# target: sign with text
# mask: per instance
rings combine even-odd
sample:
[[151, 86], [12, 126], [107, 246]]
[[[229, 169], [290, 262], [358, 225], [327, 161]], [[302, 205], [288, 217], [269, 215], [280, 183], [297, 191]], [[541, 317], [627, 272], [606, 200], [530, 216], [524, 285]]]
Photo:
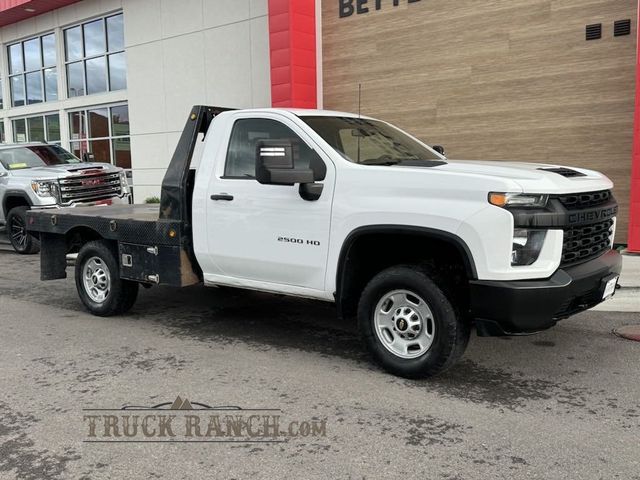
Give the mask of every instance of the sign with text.
[[397, 8], [402, 3], [408, 3], [408, 4], [420, 2], [422, 0], [338, 0], [339, 6], [339, 18], [351, 17], [354, 14], [366, 14], [373, 10], [376, 11], [382, 9], [384, 4], [390, 4]]

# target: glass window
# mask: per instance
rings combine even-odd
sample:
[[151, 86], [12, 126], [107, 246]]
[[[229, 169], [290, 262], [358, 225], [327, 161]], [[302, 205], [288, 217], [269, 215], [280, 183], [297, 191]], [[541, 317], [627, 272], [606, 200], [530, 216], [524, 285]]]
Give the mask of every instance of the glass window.
[[57, 80], [55, 34], [48, 34], [8, 46], [12, 106], [19, 106], [57, 100]]
[[50, 68], [45, 70], [44, 69], [45, 92], [45, 101], [50, 101], [57, 100], [58, 96], [57, 85], [57, 68]]
[[39, 116], [37, 117], [32, 117], [27, 119], [27, 134], [30, 142], [45, 142], [44, 117]]
[[128, 106], [122, 104], [122, 106], [111, 107], [111, 114], [112, 128], [113, 136], [127, 136], [130, 134], [129, 121], [128, 110]]
[[69, 97], [126, 89], [126, 58], [124, 52], [123, 14], [118, 14], [73, 27], [65, 30], [65, 49], [67, 69]]
[[67, 65], [67, 71], [68, 93], [69, 97], [83, 96], [85, 94], [84, 83], [84, 70], [82, 62], [75, 62]]
[[257, 143], [261, 140], [269, 139], [288, 140], [298, 147], [298, 156], [295, 168], [308, 168], [313, 162], [322, 161], [314, 151], [296, 134], [288, 127], [278, 121], [267, 119], [242, 119], [235, 122], [229, 144], [225, 167], [225, 177], [255, 178], [255, 163]]
[[83, 58], [83, 47], [81, 27], [77, 25], [77, 27], [70, 28], [65, 30], [65, 46], [66, 60], [69, 61], [77, 60]]
[[55, 35], [51, 34], [42, 37], [42, 44], [43, 66], [46, 67], [56, 66], [56, 52]]
[[392, 165], [441, 161], [441, 157], [404, 133], [400, 130], [381, 121], [348, 117], [301, 117], [312, 128], [339, 153], [347, 160], [366, 165]]
[[3, 82], [1, 76], [0, 78], [0, 109], [4, 108], [3, 99]]
[[25, 66], [25, 71], [33, 71], [41, 68], [42, 66], [40, 44], [40, 38], [34, 38], [23, 43]]
[[6, 142], [4, 126], [4, 121], [0, 120], [0, 143], [4, 143]]
[[106, 64], [106, 57], [97, 57], [86, 61], [86, 72], [87, 94], [93, 94], [107, 91]]
[[13, 106], [20, 106], [25, 105], [25, 100], [24, 79], [23, 75], [16, 76], [10, 77], [10, 81], [12, 101]]
[[47, 114], [17, 119], [13, 120], [14, 142], [18, 143], [29, 142], [45, 142], [59, 144], [61, 139], [60, 136], [60, 120], [58, 114]]
[[60, 121], [59, 115], [55, 114], [45, 116], [46, 126], [47, 138], [49, 142], [58, 142], [61, 140]]
[[33, 72], [26, 74], [25, 78], [26, 80], [26, 92], [27, 104], [41, 103], [43, 100], [42, 75], [41, 72]]
[[10, 46], [8, 50], [9, 52], [9, 65], [10, 69], [9, 73], [12, 74], [22, 73], [24, 70], [22, 52], [22, 45], [19, 43]]
[[81, 158], [87, 151], [93, 153], [96, 161], [110, 163], [127, 169], [131, 169], [130, 137], [128, 105], [116, 105], [115, 106], [95, 108], [69, 113], [69, 128], [71, 143], [71, 149], [75, 155]]
[[89, 57], [106, 53], [106, 41], [104, 20], [100, 19], [83, 25], [85, 56]]
[[21, 119], [17, 120], [13, 120], [12, 125], [13, 123], [14, 142], [18, 143], [23, 142], [27, 142], [26, 123], [25, 119]]
[[84, 119], [85, 119], [86, 112], [79, 111], [81, 112], [73, 112], [69, 114], [70, 134], [71, 140], [77, 140], [82, 138], [86, 138], [86, 128]]
[[110, 143], [109, 140], [103, 139], [105, 140], [93, 140], [89, 142], [89, 148], [91, 152], [94, 155], [95, 161], [100, 162], [107, 163], [111, 163]]
[[108, 50], [111, 52], [124, 50], [124, 38], [123, 15], [121, 14], [106, 18], [107, 26]]
[[77, 164], [81, 161], [57, 145], [35, 145], [33, 146], [23, 146], [7, 149], [0, 150], [0, 162], [7, 170], [14, 170], [54, 165], [73, 164]]
[[126, 64], [125, 53], [112, 54], [108, 56], [109, 66], [109, 78], [110, 90], [119, 90], [126, 89], [127, 85], [126, 80]]
[[90, 138], [96, 138], [109, 137], [109, 118], [108, 109], [103, 109], [88, 110], [88, 133]]
[[114, 164], [119, 167], [126, 169], [131, 169], [131, 162], [130, 139], [128, 138], [118, 138], [113, 140]]

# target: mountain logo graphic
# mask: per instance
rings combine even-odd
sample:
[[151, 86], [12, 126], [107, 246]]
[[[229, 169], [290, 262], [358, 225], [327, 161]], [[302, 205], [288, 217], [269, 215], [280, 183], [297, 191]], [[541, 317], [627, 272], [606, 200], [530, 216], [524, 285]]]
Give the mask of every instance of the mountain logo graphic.
[[193, 408], [189, 400], [185, 398], [184, 400], [178, 395], [173, 403], [170, 408], [170, 410], [193, 410]]
[[200, 410], [243, 410], [243, 408], [236, 406], [232, 406], [226, 405], [213, 407], [200, 402], [193, 402], [186, 398], [182, 398], [179, 394], [173, 402], [164, 402], [152, 406], [136, 405], [126, 405], [120, 409], [125, 410]]

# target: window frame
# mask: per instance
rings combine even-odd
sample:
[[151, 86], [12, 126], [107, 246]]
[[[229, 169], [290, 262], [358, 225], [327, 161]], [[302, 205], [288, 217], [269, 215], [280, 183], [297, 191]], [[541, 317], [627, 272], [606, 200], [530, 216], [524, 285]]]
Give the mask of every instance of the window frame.
[[[9, 97], [4, 103], [11, 108], [18, 108], [31, 105], [36, 105], [60, 100], [59, 89], [59, 82], [57, 36], [55, 30], [51, 30], [40, 34], [9, 43], [5, 45], [5, 51], [7, 67], [7, 76], [6, 80], [8, 88]], [[29, 70], [26, 65], [24, 43], [38, 39], [40, 63], [40, 68]], [[28, 103], [27, 75], [35, 73], [39, 73], [40, 83], [40, 92], [42, 100], [38, 102]], [[21, 72], [11, 73], [11, 58], [10, 49], [16, 45], [20, 45], [20, 53], [23, 67]], [[43, 44], [43, 39], [49, 36], [53, 36], [54, 52], [54, 63], [50, 65], [45, 65], [45, 58]], [[55, 71], [56, 86], [55, 91], [55, 98], [51, 99], [47, 98], [46, 78], [46, 72], [51, 70]], [[24, 97], [22, 105], [16, 105], [14, 102], [13, 78], [20, 78], [23, 90]], [[0, 81], [0, 89], [2, 84]]]
[[226, 152], [224, 157], [224, 161], [222, 175], [218, 178], [226, 180], [252, 180], [257, 182], [255, 175], [250, 177], [248, 176], [226, 175], [227, 165], [229, 151], [235, 128], [238, 122], [250, 120], [262, 120], [275, 122], [287, 128], [311, 151], [326, 165], [326, 161], [320, 153], [319, 149], [312, 144], [301, 135], [293, 126], [288, 124], [280, 118], [276, 118], [268, 116], [241, 116], [233, 120], [229, 131]]
[[[129, 139], [129, 147], [131, 147], [131, 130], [129, 121], [129, 131], [127, 135], [114, 135], [113, 129], [112, 112], [112, 108], [125, 106], [129, 110], [129, 105], [127, 101], [97, 105], [93, 105], [66, 110], [68, 124], [69, 144], [69, 151], [75, 154], [74, 145], [86, 143], [89, 147], [93, 141], [102, 140], [107, 140], [109, 143], [109, 148], [110, 164], [116, 166], [115, 150], [113, 142], [119, 139]], [[93, 137], [89, 137], [89, 111], [106, 109], [108, 113], [108, 136]], [[87, 136], [83, 138], [73, 139], [73, 127], [72, 114], [82, 113], [82, 127], [81, 132], [84, 131]], [[80, 147], [80, 159], [85, 152]], [[120, 167], [127, 171], [131, 171], [133, 167], [128, 168]], [[93, 153], [88, 147], [86, 152]]]
[[[62, 127], [60, 115], [58, 111], [53, 111], [51, 112], [46, 112], [38, 114], [25, 116], [15, 117], [10, 118], [13, 138], [13, 143], [18, 144], [39, 142], [42, 140], [31, 140], [28, 125], [28, 119], [41, 118], [43, 122], [44, 139], [43, 142], [49, 144], [62, 146]], [[48, 124], [46, 118], [53, 116], [58, 116], [59, 136], [59, 140], [53, 140], [50, 139]], [[19, 142], [16, 138], [16, 133], [15, 122], [20, 121], [24, 122], [25, 140]]]
[[[124, 43], [124, 15], [123, 11], [119, 11], [71, 25], [67, 26], [61, 29], [62, 45], [62, 49], [64, 57], [64, 72], [66, 80], [66, 97], [70, 99], [72, 98], [103, 94], [114, 91], [126, 91], [128, 87], [126, 76], [127, 71], [126, 64], [126, 49]], [[103, 37], [105, 48], [105, 52], [87, 56], [86, 53], [85, 26], [98, 21], [102, 22], [103, 29]], [[87, 66], [87, 62], [92, 60], [104, 58], [105, 72], [105, 79], [106, 90], [90, 93], [88, 91]], [[108, 19], [122, 15], [123, 23], [123, 36], [122, 49], [118, 50], [110, 51], [108, 31]], [[113, 90], [111, 76], [111, 65], [110, 58], [115, 55], [121, 55], [125, 55], [125, 87], [121, 89]], [[68, 59], [67, 36], [67, 32], [75, 28], [79, 28], [80, 36], [80, 43], [81, 57], [70, 60]], [[71, 88], [69, 80], [69, 66], [80, 64], [82, 68], [82, 94], [71, 95]]]

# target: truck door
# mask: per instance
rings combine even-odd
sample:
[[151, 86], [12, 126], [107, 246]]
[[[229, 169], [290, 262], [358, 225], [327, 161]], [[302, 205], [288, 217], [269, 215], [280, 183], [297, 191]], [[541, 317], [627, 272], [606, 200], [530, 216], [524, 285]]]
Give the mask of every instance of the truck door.
[[[221, 149], [220, 157], [216, 159], [216, 170], [211, 177], [207, 194], [207, 231], [210, 260], [209, 265], [215, 276], [293, 286], [322, 291], [324, 287], [335, 173], [334, 166], [327, 156], [316, 147], [310, 137], [292, 121], [282, 115], [265, 113], [263, 117], [236, 115], [230, 128], [227, 150]], [[255, 180], [255, 165], [257, 142], [268, 139], [288, 139], [300, 146], [295, 168], [308, 168], [312, 165], [326, 166], [326, 175], [323, 181], [324, 187], [320, 198], [315, 201], [304, 200], [299, 193], [299, 186], [263, 185]]]

